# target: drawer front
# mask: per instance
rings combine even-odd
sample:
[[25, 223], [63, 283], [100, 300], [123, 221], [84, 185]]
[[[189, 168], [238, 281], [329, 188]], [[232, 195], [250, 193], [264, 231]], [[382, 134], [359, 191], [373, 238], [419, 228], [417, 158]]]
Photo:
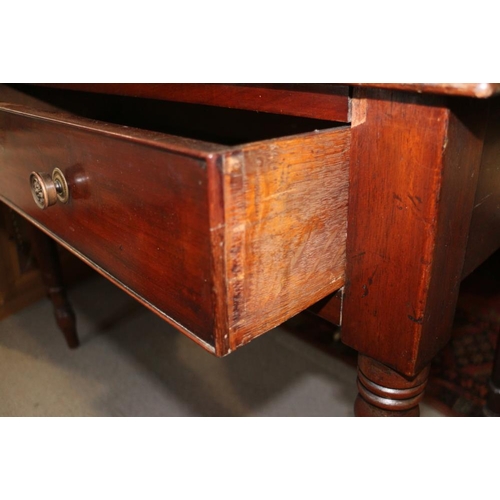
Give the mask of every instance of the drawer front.
[[[96, 133], [92, 130], [0, 110], [0, 195], [7, 201], [118, 281], [209, 344], [213, 344], [213, 318], [210, 252], [207, 168], [205, 160], [171, 152], [133, 140]], [[56, 167], [62, 170], [69, 184], [70, 198], [66, 204], [59, 203], [44, 210], [38, 209], [31, 195], [29, 177], [32, 171], [51, 173]]]

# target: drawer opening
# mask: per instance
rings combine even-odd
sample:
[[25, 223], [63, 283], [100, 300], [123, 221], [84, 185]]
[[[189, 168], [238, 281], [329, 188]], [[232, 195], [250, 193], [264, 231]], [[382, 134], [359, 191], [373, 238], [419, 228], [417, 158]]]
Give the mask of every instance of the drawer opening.
[[68, 90], [64, 90], [25, 85], [11, 85], [12, 89], [21, 93], [23, 99], [32, 100], [36, 99], [38, 106], [42, 105], [47, 110], [59, 110], [83, 117], [110, 123], [174, 135], [230, 146], [327, 129], [346, 124], [333, 121], [219, 107], [113, 95], [108, 95]]

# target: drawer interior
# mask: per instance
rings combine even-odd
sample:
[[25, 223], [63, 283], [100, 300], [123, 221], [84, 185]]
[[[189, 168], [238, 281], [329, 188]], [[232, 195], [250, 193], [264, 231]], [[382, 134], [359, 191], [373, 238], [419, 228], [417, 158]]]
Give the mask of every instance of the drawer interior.
[[[68, 112], [75, 115], [100, 121], [200, 140], [229, 146], [328, 129], [345, 124], [331, 121], [211, 106], [114, 95], [109, 95], [48, 88], [29, 85], [11, 85], [8, 90], [16, 93], [16, 100], [21, 104], [33, 105], [35, 100], [38, 108], [42, 105], [48, 110], [56, 110]], [[3, 94], [0, 90], [0, 101]]]

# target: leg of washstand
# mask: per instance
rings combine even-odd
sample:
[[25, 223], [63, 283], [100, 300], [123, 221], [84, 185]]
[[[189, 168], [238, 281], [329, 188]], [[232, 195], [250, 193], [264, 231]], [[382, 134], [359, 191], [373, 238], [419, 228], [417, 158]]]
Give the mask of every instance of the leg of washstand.
[[484, 410], [485, 416], [496, 416], [500, 417], [500, 341], [497, 341], [496, 351], [492, 373], [489, 382], [489, 392], [486, 407]]
[[48, 296], [52, 303], [54, 308], [54, 314], [58, 325], [63, 333], [69, 348], [73, 349], [79, 346], [79, 340], [77, 335], [75, 315], [67, 298], [62, 276], [62, 273], [55, 241], [33, 225], [30, 229], [31, 233], [30, 237], [34, 253], [40, 268], [42, 279], [46, 287]]
[[355, 415], [367, 417], [416, 417], [420, 416], [419, 403], [423, 396], [429, 372], [428, 367], [412, 378], [405, 377], [386, 366], [367, 356], [359, 355], [358, 360], [358, 388], [359, 394], [355, 403]]
[[346, 254], [346, 278], [342, 303], [342, 341], [360, 353], [359, 398], [356, 403], [356, 415], [418, 415], [418, 407], [432, 359], [449, 340], [464, 265], [488, 116], [487, 107], [464, 100], [451, 100], [437, 96], [413, 95], [395, 91], [354, 89], [352, 101], [352, 111]]

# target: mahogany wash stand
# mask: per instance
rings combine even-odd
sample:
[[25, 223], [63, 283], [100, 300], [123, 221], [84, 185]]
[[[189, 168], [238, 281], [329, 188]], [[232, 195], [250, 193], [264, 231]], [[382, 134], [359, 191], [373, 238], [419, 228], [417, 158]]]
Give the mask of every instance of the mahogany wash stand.
[[[0, 200], [33, 223], [33, 244], [59, 323], [71, 348], [78, 345], [74, 316], [64, 292], [54, 239], [214, 355], [224, 356], [307, 308], [340, 325], [342, 341], [359, 352], [356, 416], [417, 416], [432, 358], [448, 342], [461, 280], [500, 247], [500, 103], [498, 84], [327, 84], [321, 85], [147, 84], [0, 85]], [[499, 409], [500, 380], [494, 380], [489, 406]]]

